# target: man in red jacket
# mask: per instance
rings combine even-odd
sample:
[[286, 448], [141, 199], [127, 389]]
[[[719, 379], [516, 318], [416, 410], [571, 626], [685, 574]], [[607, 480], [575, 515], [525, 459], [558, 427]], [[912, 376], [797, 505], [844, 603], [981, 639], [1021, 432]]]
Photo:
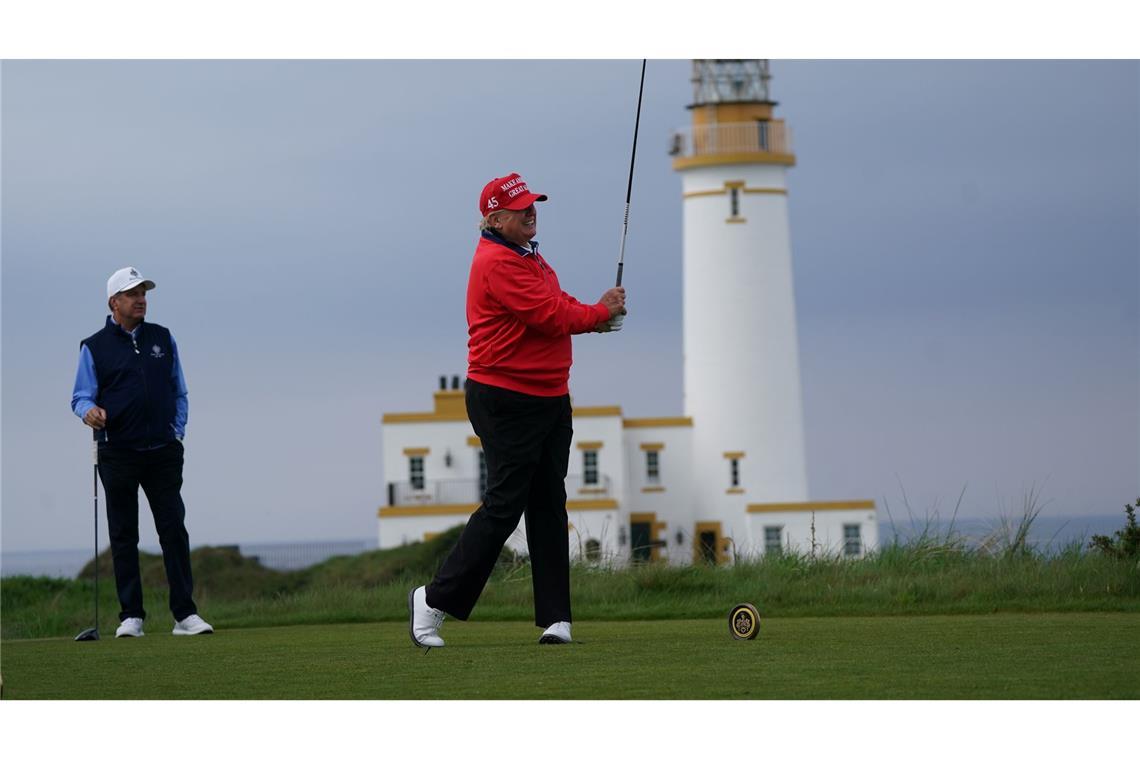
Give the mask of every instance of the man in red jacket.
[[486, 455], [487, 483], [481, 506], [472, 514], [457, 543], [430, 584], [409, 592], [410, 634], [415, 645], [427, 648], [444, 646], [438, 630], [446, 614], [466, 621], [479, 597], [505, 542], [524, 516], [532, 571], [536, 626], [545, 628], [539, 643], [567, 643], [572, 641], [565, 480], [573, 431], [568, 386], [572, 335], [621, 329], [612, 319], [625, 313], [624, 288], [609, 288], [595, 305], [583, 304], [561, 290], [555, 271], [537, 251], [535, 202], [548, 200], [546, 195], [532, 193], [517, 172], [488, 182], [480, 195], [481, 235], [470, 270], [466, 307], [469, 330], [469, 365], [466, 387], [466, 411]]

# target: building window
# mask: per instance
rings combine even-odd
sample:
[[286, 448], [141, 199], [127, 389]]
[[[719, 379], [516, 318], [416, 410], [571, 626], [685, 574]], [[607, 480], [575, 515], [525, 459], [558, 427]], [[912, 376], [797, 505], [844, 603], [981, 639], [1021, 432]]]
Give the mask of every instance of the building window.
[[585, 450], [583, 453], [583, 481], [585, 485], [598, 485], [598, 454], [597, 450]]
[[861, 526], [858, 524], [844, 524], [843, 528], [844, 534], [844, 553], [848, 556], [858, 556], [862, 555]]
[[739, 217], [739, 189], [735, 187], [730, 189], [730, 201], [731, 217]]
[[480, 500], [484, 499], [487, 487], [487, 468], [485, 451], [478, 449], [478, 473], [479, 471], [478, 491]]
[[782, 526], [765, 526], [764, 531], [764, 550], [766, 555], [770, 554], [774, 556], [782, 554]]
[[741, 451], [729, 451], [724, 453], [724, 458], [728, 461], [729, 467], [729, 487], [726, 493], [735, 494], [741, 494], [745, 492], [742, 486], [741, 469], [740, 462], [745, 456], [745, 452]]
[[660, 482], [659, 451], [646, 451], [646, 482], [652, 484], [657, 484]]
[[596, 539], [591, 538], [586, 541], [585, 548], [585, 556], [587, 561], [596, 562], [600, 560], [601, 556], [601, 547], [600, 542]]
[[412, 489], [417, 490], [423, 490], [425, 485], [424, 468], [424, 458], [421, 456], [411, 456], [409, 459], [409, 478]]

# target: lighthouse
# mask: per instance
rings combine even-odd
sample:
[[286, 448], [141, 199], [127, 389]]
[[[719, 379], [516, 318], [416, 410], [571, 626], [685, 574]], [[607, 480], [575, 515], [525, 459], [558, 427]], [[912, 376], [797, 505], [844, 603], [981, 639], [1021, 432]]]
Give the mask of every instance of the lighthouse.
[[807, 487], [786, 172], [795, 165], [790, 132], [783, 121], [774, 117], [768, 60], [694, 60], [692, 66], [691, 127], [674, 135], [673, 167], [682, 178], [683, 240], [683, 380], [685, 415], [694, 419], [692, 449], [696, 507], [709, 519], [722, 519], [724, 532], [735, 542], [762, 543], [762, 536], [748, 536], [745, 505], [760, 502], [807, 502]]

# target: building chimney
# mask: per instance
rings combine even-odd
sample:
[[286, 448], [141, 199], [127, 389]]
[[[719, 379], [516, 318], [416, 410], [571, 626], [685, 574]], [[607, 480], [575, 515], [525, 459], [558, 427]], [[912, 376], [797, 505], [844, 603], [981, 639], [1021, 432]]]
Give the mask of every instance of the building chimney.
[[452, 390], [459, 390], [459, 376], [455, 374], [452, 378]]
[[441, 391], [446, 390], [447, 388], [447, 378], [445, 374], [444, 376], [440, 376], [439, 381], [439, 387]]

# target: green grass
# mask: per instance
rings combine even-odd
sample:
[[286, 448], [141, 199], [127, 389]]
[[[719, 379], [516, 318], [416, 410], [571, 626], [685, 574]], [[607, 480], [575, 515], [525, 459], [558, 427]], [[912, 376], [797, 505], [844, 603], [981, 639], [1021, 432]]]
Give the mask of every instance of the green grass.
[[[1049, 557], [1031, 554], [985, 555], [945, 543], [920, 542], [906, 546], [889, 546], [869, 558], [858, 560], [788, 556], [721, 567], [638, 566], [620, 569], [575, 564], [571, 571], [575, 618], [593, 621], [705, 619], [723, 616], [736, 602], [753, 602], [768, 619], [792, 617], [960, 614], [1003, 612], [1140, 612], [1140, 567], [1136, 562], [1073, 548]], [[195, 550], [196, 599], [203, 616], [227, 629], [281, 625], [356, 623], [403, 620], [407, 589], [428, 581], [450, 544], [445, 536], [432, 542], [331, 560], [295, 574], [270, 570], [233, 552], [215, 549]], [[0, 636], [5, 640], [73, 635], [92, 624], [92, 581], [17, 577], [0, 579]], [[481, 598], [473, 619], [485, 621], [528, 621], [533, 614], [530, 568], [507, 557]], [[154, 631], [171, 624], [161, 558], [147, 555], [143, 562], [149, 627]], [[109, 566], [100, 573], [100, 630], [110, 634], [117, 623], [117, 606]]]
[[222, 628], [214, 636], [172, 637], [162, 626], [141, 639], [76, 643], [66, 639], [10, 641], [3, 643], [4, 699], [1135, 699], [1140, 697], [1140, 614], [1097, 613], [919, 616], [764, 618], [758, 640], [740, 642], [728, 637], [726, 614], [715, 619], [577, 622], [574, 633], [584, 643], [553, 647], [536, 645], [538, 629], [526, 622], [447, 622], [443, 629], [448, 646], [425, 654], [411, 645], [405, 622], [235, 629]]

